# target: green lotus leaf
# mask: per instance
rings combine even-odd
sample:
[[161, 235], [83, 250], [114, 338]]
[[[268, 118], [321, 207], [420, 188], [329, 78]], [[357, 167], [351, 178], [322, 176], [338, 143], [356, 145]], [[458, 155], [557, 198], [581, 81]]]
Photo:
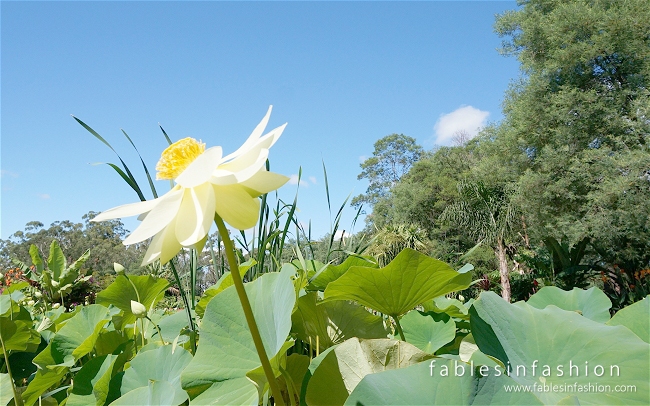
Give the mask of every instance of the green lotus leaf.
[[121, 392], [123, 396], [136, 389], [148, 386], [148, 383], [152, 381], [156, 382], [161, 381], [169, 383], [173, 389], [173, 399], [172, 404], [178, 405], [188, 399], [188, 396], [181, 386], [180, 381], [181, 373], [185, 369], [192, 359], [192, 355], [181, 347], [177, 347], [174, 349], [172, 345], [165, 345], [152, 350], [139, 352], [136, 356], [130, 363], [130, 368], [126, 369], [122, 381]]
[[[437, 359], [422, 362], [402, 369], [393, 370], [367, 375], [361, 381], [345, 402], [345, 406], [374, 405], [379, 406], [422, 405], [543, 405], [540, 401], [528, 392], [507, 392], [507, 389], [519, 386], [516, 382], [505, 375], [498, 376], [491, 375], [483, 377], [478, 374], [470, 374], [471, 366], [461, 361], [436, 358]], [[447, 370], [447, 376], [443, 371]]]
[[295, 353], [293, 353], [286, 358], [286, 367], [281, 371], [282, 375], [279, 380], [281, 386], [288, 394], [288, 395], [293, 397], [296, 403], [299, 403], [302, 383], [310, 365], [310, 357], [306, 355]]
[[10, 351], [21, 351], [34, 352], [37, 348], [41, 340], [40, 334], [32, 328], [33, 324], [31, 321], [19, 320], [12, 320], [6, 317], [0, 317], [0, 339], [5, 350]]
[[376, 311], [395, 317], [402, 315], [421, 303], [451, 292], [467, 288], [471, 282], [471, 275], [467, 273], [460, 274], [444, 262], [434, 259], [410, 249], [404, 249], [384, 268], [375, 269], [364, 267], [352, 267], [338, 279], [327, 286], [324, 295], [324, 301], [343, 300], [353, 300]]
[[38, 368], [34, 378], [29, 384], [26, 390], [22, 395], [26, 405], [32, 405], [50, 387], [60, 381], [74, 364], [81, 358], [92, 351], [98, 337], [106, 322], [110, 320], [110, 311], [106, 307], [96, 304], [80, 307], [79, 311], [63, 325], [44, 350], [39, 353], [32, 361]]
[[549, 305], [553, 305], [565, 310], [577, 312], [592, 320], [603, 323], [607, 322], [610, 318], [609, 310], [612, 304], [609, 298], [600, 289], [593, 287], [587, 290], [576, 288], [570, 291], [566, 291], [554, 286], [548, 286], [542, 288], [528, 299], [527, 304], [536, 308], [543, 309]]
[[122, 345], [128, 341], [128, 338], [116, 330], [108, 331], [103, 330], [99, 335], [95, 343], [94, 351], [97, 356], [112, 354]]
[[[261, 364], [257, 353], [236, 292], [234, 287], [230, 287], [213, 298], [207, 305], [201, 328], [201, 342], [194, 357], [181, 375], [182, 386], [193, 397], [192, 403], [199, 402], [203, 404], [226, 404], [233, 401], [229, 391], [236, 393], [238, 399], [248, 399], [251, 393], [256, 392], [255, 401], [257, 403], [257, 388], [246, 376], [248, 372], [258, 368]], [[267, 355], [272, 358], [283, 348], [291, 327], [291, 314], [296, 298], [292, 281], [293, 269], [276, 273], [268, 273], [245, 285], [246, 289]], [[201, 398], [193, 399], [202, 392]]]
[[636, 334], [640, 338], [645, 342], [650, 343], [650, 296], [647, 296], [646, 298], [620, 310], [606, 323], [609, 325], [621, 325], [626, 327]]
[[458, 300], [459, 299], [448, 298], [444, 296], [434, 298], [435, 299], [422, 303], [423, 310], [427, 312], [445, 313], [452, 317], [461, 318], [469, 321], [469, 309], [473, 302], [473, 298], [464, 303]]
[[505, 370], [504, 366], [501, 361], [493, 357], [487, 355], [480, 351], [474, 340], [473, 335], [470, 333], [462, 339], [459, 349], [459, 357], [462, 361], [474, 364], [475, 365], [486, 365], [490, 367], [494, 367], [498, 365]]
[[109, 387], [111, 379], [121, 367], [124, 361], [115, 363], [119, 357], [118, 355], [104, 355], [92, 359], [82, 366], [75, 376], [69, 396], [66, 403], [67, 406], [82, 406], [92, 404], [101, 405], [105, 404], [109, 394]]
[[[286, 369], [286, 362], [287, 358], [286, 351], [294, 345], [294, 340], [285, 341], [285, 342], [281, 349], [277, 353], [277, 354], [270, 359], [270, 364], [276, 378], [280, 377], [283, 369]], [[264, 371], [262, 365], [248, 372], [246, 376], [249, 380], [253, 382], [258, 389], [258, 393], [261, 397], [266, 390], [270, 388]]]
[[339, 265], [328, 265], [321, 271], [314, 276], [307, 288], [307, 290], [325, 290], [328, 284], [336, 280], [346, 272], [353, 266], [358, 266], [372, 268], [378, 268], [377, 263], [370, 257], [349, 256], [344, 262]]
[[297, 299], [297, 309], [292, 316], [292, 331], [303, 341], [309, 343], [311, 338], [312, 345], [315, 346], [318, 338], [319, 351], [330, 347], [353, 337], [364, 338], [387, 338], [388, 332], [380, 316], [374, 315], [361, 306], [345, 301], [339, 301], [320, 303], [317, 292], [311, 292]]
[[434, 353], [440, 348], [453, 341], [456, 335], [456, 324], [447, 314], [428, 313], [424, 313], [414, 310], [401, 317], [400, 321], [406, 341], [415, 346], [426, 353]]
[[424, 353], [414, 346], [402, 341], [387, 339], [380, 339], [360, 340], [355, 337], [333, 348], [322, 360], [308, 382], [305, 399], [308, 405], [342, 405], [364, 376], [391, 369], [403, 368], [433, 357], [432, 355]]
[[[473, 336], [480, 350], [488, 355], [494, 356], [511, 369], [510, 377], [515, 381], [530, 388], [533, 384], [563, 387], [565, 391], [539, 391], [533, 392], [543, 404], [556, 404], [566, 397], [567, 386], [587, 388], [591, 385], [610, 385], [611, 392], [591, 390], [574, 393], [580, 404], [650, 404], [650, 346], [625, 327], [611, 326], [594, 321], [573, 311], [562, 310], [553, 305], [538, 309], [523, 302], [509, 304], [492, 292], [483, 292], [470, 311]], [[636, 391], [614, 392], [616, 385], [635, 385]]]
[[8, 374], [4, 373], [0, 373], [0, 405], [4, 406], [8, 404], [13, 398], [13, 389], [11, 380]]
[[177, 406], [180, 404], [175, 402], [176, 391], [173, 385], [166, 381], [154, 381], [148, 382], [147, 386], [137, 388], [131, 391], [112, 402], [109, 406], [131, 406], [135, 405], [142, 406]]
[[[164, 316], [157, 321], [153, 319], [158, 325], [161, 331], [164, 342], [171, 343], [179, 336], [181, 331], [188, 326], [188, 322], [187, 313], [184, 311], [177, 311], [179, 312]], [[177, 342], [177, 344], [181, 344], [185, 342], [189, 339], [189, 336], [183, 334]], [[159, 340], [157, 330], [152, 330], [152, 340]]]
[[131, 311], [131, 301], [136, 301], [144, 305], [148, 309], [150, 309], [163, 298], [165, 289], [170, 285], [165, 279], [154, 277], [150, 275], [136, 276], [130, 276], [120, 275], [105, 289], [96, 295], [96, 303], [106, 306], [113, 305], [123, 311], [122, 326], [134, 323], [136, 318]]
[[[234, 284], [231, 273], [226, 271], [215, 284], [206, 289], [195, 308], [196, 313], [201, 317], [203, 317], [207, 305], [212, 298]], [[243, 278], [248, 270], [258, 262], [252, 259], [241, 264], [239, 267], [240, 276]]]
[[92, 351], [98, 336], [106, 323], [110, 318], [110, 312], [106, 307], [96, 304], [82, 307], [75, 315], [66, 322], [52, 339], [49, 344], [39, 355], [34, 358], [34, 363], [40, 368], [45, 369], [54, 365], [71, 366], [80, 358]]
[[259, 397], [258, 391], [254, 384], [246, 377], [230, 379], [220, 382], [216, 382], [202, 393], [192, 400], [192, 404], [201, 405], [229, 405], [252, 406], [257, 406]]
[[21, 396], [25, 406], [33, 406], [45, 392], [47, 389], [60, 382], [69, 370], [69, 367], [65, 366], [50, 366], [49, 368], [37, 370], [34, 377], [29, 384]]

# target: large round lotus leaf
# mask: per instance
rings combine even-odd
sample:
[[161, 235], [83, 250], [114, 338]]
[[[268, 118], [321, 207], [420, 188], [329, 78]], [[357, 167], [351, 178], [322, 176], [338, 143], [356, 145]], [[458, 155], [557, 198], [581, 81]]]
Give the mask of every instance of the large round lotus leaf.
[[424, 353], [414, 346], [406, 342], [388, 339], [380, 339], [360, 340], [356, 338], [352, 338], [334, 348], [324, 357], [311, 377], [307, 386], [306, 397], [306, 403], [310, 405], [342, 405], [348, 396], [354, 389], [364, 376], [386, 370], [402, 368], [429, 359], [432, 355]]
[[92, 351], [99, 334], [105, 325], [110, 319], [110, 312], [106, 307], [96, 304], [82, 307], [72, 318], [71, 317], [57, 333], [46, 348], [34, 358], [34, 363], [43, 369], [56, 365], [64, 365], [70, 367], [80, 358]]
[[90, 305], [82, 308], [73, 315], [59, 331], [50, 342], [32, 361], [38, 368], [34, 377], [29, 383], [22, 396], [25, 405], [31, 406], [52, 386], [58, 384], [76, 361], [93, 349], [98, 333], [109, 318], [108, 310], [104, 307], [99, 305]]
[[39, 333], [32, 328], [33, 324], [31, 321], [19, 320], [12, 320], [7, 317], [0, 317], [0, 337], [2, 341], [3, 348], [8, 351], [27, 351], [31, 352], [36, 351], [38, 346], [41, 341], [41, 337]]
[[[201, 328], [200, 344], [194, 357], [181, 376], [183, 388], [189, 392], [192, 398], [203, 392], [200, 398], [202, 404], [228, 404], [233, 401], [229, 393], [236, 393], [243, 399], [249, 399], [251, 393], [257, 393], [255, 386], [246, 376], [248, 372], [258, 368], [261, 364], [257, 353], [237, 294], [233, 286], [216, 295], [207, 305]], [[282, 349], [291, 328], [291, 314], [295, 301], [295, 292], [291, 278], [293, 271], [276, 273], [268, 273], [252, 282], [245, 284], [246, 289], [267, 355], [272, 358]], [[257, 404], [257, 394], [253, 404]]]
[[640, 338], [650, 344], [650, 295], [645, 298], [617, 312], [607, 323], [609, 325], [622, 325], [626, 327], [636, 334]]
[[607, 322], [610, 318], [609, 310], [612, 305], [610, 300], [600, 289], [593, 287], [587, 290], [576, 288], [570, 291], [566, 291], [554, 286], [548, 286], [541, 289], [529, 298], [527, 303], [535, 308], [542, 309], [549, 305], [554, 305], [564, 310], [575, 311], [592, 320], [603, 323]]
[[424, 352], [433, 354], [435, 351], [454, 340], [456, 333], [456, 326], [454, 321], [446, 314], [424, 313], [414, 310], [401, 317], [400, 323], [402, 327], [406, 341], [415, 346]]
[[205, 391], [191, 401], [192, 405], [236, 405], [245, 406], [243, 405], [257, 406], [259, 397], [257, 389], [247, 377], [231, 379], [221, 382], [216, 382]]
[[300, 397], [302, 384], [310, 364], [310, 357], [303, 354], [293, 353], [286, 358], [286, 367], [282, 372], [282, 376], [279, 379], [282, 390], [287, 392], [287, 395], [292, 396], [297, 403], [300, 401]]
[[467, 273], [459, 273], [444, 262], [434, 259], [410, 249], [404, 249], [384, 268], [375, 269], [364, 267], [352, 267], [336, 281], [329, 283], [324, 293], [324, 301], [341, 300], [353, 300], [376, 311], [395, 317], [402, 315], [424, 302], [445, 294], [467, 288], [471, 282], [471, 275]]
[[[622, 326], [611, 326], [593, 321], [573, 311], [566, 311], [552, 305], [539, 309], [522, 302], [511, 305], [492, 292], [483, 292], [470, 311], [473, 336], [481, 351], [501, 360], [505, 366], [510, 366], [512, 379], [523, 385], [544, 385], [557, 387], [558, 391], [537, 391], [533, 393], [545, 404], [556, 404], [566, 397], [570, 386], [580, 404], [650, 404], [650, 345]], [[615, 392], [616, 385], [634, 385], [637, 391]], [[609, 385], [611, 393], [590, 389], [589, 385], [598, 387]]]
[[316, 274], [307, 287], [307, 290], [325, 290], [328, 284], [336, 280], [345, 273], [353, 266], [357, 266], [373, 268], [377, 268], [378, 266], [371, 257], [366, 258], [355, 256], [349, 256], [341, 265], [327, 265], [320, 273]]
[[110, 354], [97, 357], [90, 360], [78, 371], [74, 378], [70, 394], [66, 402], [66, 406], [82, 406], [90, 404], [105, 404], [109, 393], [109, 386], [112, 376], [116, 373], [116, 369], [121, 368], [123, 362], [117, 364], [121, 364], [116, 367], [116, 362], [119, 356]]
[[136, 301], [143, 304], [148, 309], [150, 309], [163, 298], [165, 289], [170, 285], [164, 278], [157, 278], [150, 275], [136, 276], [129, 276], [119, 275], [108, 287], [96, 295], [96, 303], [107, 306], [111, 304], [122, 310], [124, 313], [122, 325], [127, 325], [135, 322], [136, 318], [131, 311], [131, 301]]
[[514, 391], [519, 385], [505, 375], [497, 376], [493, 375], [482, 377], [476, 373], [472, 374], [470, 365], [460, 361], [437, 358], [436, 359], [422, 362], [406, 368], [382, 372], [365, 376], [350, 395], [345, 403], [346, 406], [376, 405], [374, 406], [443, 405], [542, 405], [542, 403], [531, 394], [524, 391]]
[[[234, 281], [230, 272], [225, 272], [216, 283], [205, 290], [200, 300], [195, 307], [196, 314], [202, 317], [204, 316], [205, 309], [210, 300], [227, 288], [234, 285]], [[252, 259], [247, 261], [239, 266], [239, 272], [242, 280], [248, 270], [258, 262]]]
[[136, 405], [141, 406], [178, 406], [180, 403], [176, 403], [174, 387], [168, 382], [164, 381], [150, 381], [147, 386], [141, 387], [129, 392], [123, 396], [110, 403], [110, 406], [132, 406]]
[[422, 303], [423, 310], [428, 312], [445, 313], [452, 317], [462, 318], [468, 320], [469, 318], [469, 309], [474, 299], [470, 299], [466, 304], [457, 299], [449, 298], [445, 296], [441, 296], [429, 301]]
[[292, 316], [292, 329], [302, 341], [309, 343], [311, 338], [312, 345], [318, 345], [320, 351], [342, 342], [352, 337], [365, 338], [385, 338], [389, 335], [380, 316], [374, 315], [361, 306], [345, 301], [339, 301], [320, 303], [317, 292], [311, 292], [297, 299], [297, 309]]
[[192, 359], [192, 355], [181, 347], [177, 347], [174, 349], [172, 345], [166, 345], [153, 350], [139, 352], [136, 356], [130, 363], [130, 368], [126, 369], [122, 381], [121, 392], [123, 396], [129, 392], [142, 387], [147, 387], [150, 381], [164, 381], [169, 383], [174, 390], [173, 404], [179, 404], [183, 402], [188, 398], [187, 394], [182, 388], [180, 382], [181, 373]]
[[0, 373], [0, 405], [7, 405], [13, 398], [13, 389], [11, 380], [8, 375], [4, 373]]

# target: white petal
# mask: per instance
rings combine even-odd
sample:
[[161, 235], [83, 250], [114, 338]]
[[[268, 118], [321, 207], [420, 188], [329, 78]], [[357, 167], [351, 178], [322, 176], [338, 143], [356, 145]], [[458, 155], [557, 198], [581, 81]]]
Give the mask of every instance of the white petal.
[[275, 144], [282, 134], [288, 123], [286, 123], [272, 130], [268, 133], [262, 137], [258, 143], [258, 145], [262, 145], [263, 147], [268, 149]]
[[178, 254], [182, 247], [176, 236], [175, 230], [178, 219], [175, 219], [169, 226], [165, 231], [163, 238], [161, 250], [160, 260], [163, 265], [168, 262]]
[[274, 129], [262, 137], [257, 140], [253, 143], [249, 143], [248, 141], [234, 153], [230, 154], [223, 158], [223, 161], [228, 161], [246, 153], [252, 149], [264, 148], [269, 149], [279, 138], [286, 127], [287, 123]]
[[[213, 174], [224, 173], [220, 171], [230, 172], [235, 175], [237, 182], [241, 182], [249, 178], [259, 171], [264, 169], [267, 158], [269, 153], [268, 149], [261, 149], [255, 148], [236, 158], [232, 161], [221, 165]], [[220, 176], [213, 176], [210, 182], [217, 184], [224, 184], [224, 182], [217, 179], [215, 182], [214, 178]]]
[[164, 234], [164, 231], [155, 235], [150, 243], [148, 248], [144, 256], [141, 266], [145, 266], [152, 263], [160, 257], [162, 247], [162, 243]]
[[160, 201], [164, 196], [156, 199], [127, 204], [115, 207], [107, 210], [94, 217], [91, 221], [96, 222], [119, 218], [128, 217], [145, 213], [153, 209]]
[[269, 192], [278, 189], [282, 186], [290, 179], [286, 176], [264, 170], [265, 171], [260, 171], [245, 181], [239, 184], [256, 192], [255, 193], [255, 197]]
[[237, 183], [237, 178], [234, 173], [225, 170], [217, 169], [209, 182], [216, 185], [228, 185]]
[[192, 246], [204, 238], [208, 233], [214, 218], [215, 210], [215, 192], [210, 183], [204, 183], [204, 184], [191, 189], [186, 190], [179, 210], [176, 219], [176, 225], [175, 229], [176, 237], [180, 244], [184, 246]]
[[246, 191], [244, 187], [235, 184], [226, 186], [214, 186], [216, 197], [216, 210], [220, 217], [232, 226], [240, 230], [246, 230], [256, 225], [258, 219], [260, 207], [260, 202], [258, 198], [254, 198]]
[[218, 166], [221, 161], [222, 155], [222, 148], [218, 146], [207, 149], [200, 155], [175, 179], [178, 184], [186, 188], [191, 188], [207, 182], [211, 177], [213, 172]]
[[249, 137], [240, 148], [239, 148], [232, 154], [228, 155], [228, 160], [243, 153], [252, 147], [257, 143], [265, 128], [268, 123], [272, 109], [272, 104], [267, 111], [266, 115], [263, 118], [253, 131]]
[[151, 210], [138, 228], [125, 239], [124, 244], [128, 245], [142, 241], [158, 233], [173, 220], [177, 213], [183, 196], [183, 189], [174, 190], [164, 195], [160, 202]]
[[174, 219], [168, 226], [159, 233], [154, 236], [149, 246], [145, 255], [141, 266], [145, 266], [159, 259], [161, 260], [161, 264], [165, 264], [177, 254], [182, 247], [178, 241], [177, 241], [175, 233], [176, 219]]

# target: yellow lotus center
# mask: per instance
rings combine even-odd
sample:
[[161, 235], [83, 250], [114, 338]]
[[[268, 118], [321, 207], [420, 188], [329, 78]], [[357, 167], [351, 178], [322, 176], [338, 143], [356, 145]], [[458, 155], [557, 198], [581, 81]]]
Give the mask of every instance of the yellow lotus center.
[[156, 178], [159, 180], [171, 180], [177, 177], [200, 155], [205, 151], [205, 144], [190, 137], [187, 137], [172, 144], [162, 152], [161, 157], [156, 166], [157, 174]]

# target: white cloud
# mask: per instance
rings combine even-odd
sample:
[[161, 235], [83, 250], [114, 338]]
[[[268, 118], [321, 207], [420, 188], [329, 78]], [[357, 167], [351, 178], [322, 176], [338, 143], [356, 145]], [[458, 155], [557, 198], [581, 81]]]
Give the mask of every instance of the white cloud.
[[[291, 176], [290, 174], [289, 184], [296, 185], [298, 184], [299, 179], [298, 174], [292, 174]], [[300, 186], [308, 187], [309, 185], [309, 183], [302, 179], [300, 179]]]
[[309, 179], [310, 182], [315, 185], [317, 184], [317, 180], [316, 177], [312, 176], [310, 176]]
[[463, 106], [450, 113], [442, 114], [439, 118], [434, 127], [435, 137], [435, 143], [439, 145], [450, 145], [454, 142], [454, 137], [457, 132], [466, 132], [472, 138], [477, 135], [480, 129], [485, 126], [489, 112], [480, 110], [471, 106]]
[[368, 157], [364, 155], [360, 155], [362, 156], [359, 156], [359, 160], [360, 162], [364, 162], [367, 158]]
[[51, 198], [51, 196], [50, 195], [45, 193], [46, 194], [39, 194], [38, 197], [43, 200], [47, 200]]
[[337, 230], [334, 235], [334, 241], [338, 241], [342, 239], [340, 238], [347, 238], [351, 236], [351, 234], [342, 230]]

